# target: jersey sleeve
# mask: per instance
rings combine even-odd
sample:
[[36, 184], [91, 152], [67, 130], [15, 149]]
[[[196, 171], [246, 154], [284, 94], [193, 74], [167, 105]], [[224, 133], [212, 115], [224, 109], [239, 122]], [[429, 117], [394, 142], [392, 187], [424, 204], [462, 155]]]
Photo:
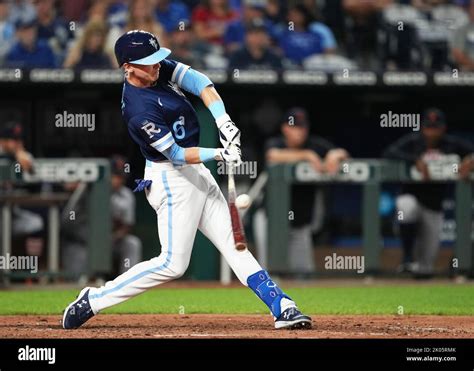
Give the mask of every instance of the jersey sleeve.
[[330, 28], [325, 25], [321, 23], [316, 23], [309, 27], [314, 33], [319, 34], [322, 38], [322, 45], [324, 50], [329, 49], [333, 49], [337, 47], [337, 45], [335, 37]]
[[176, 84], [181, 88], [182, 81], [186, 72], [190, 67], [190, 66], [173, 60], [165, 59], [160, 62], [161, 66], [160, 71], [160, 75], [159, 79], [165, 83], [169, 81]]
[[162, 152], [172, 146], [175, 142], [174, 138], [169, 128], [166, 124], [161, 113], [157, 113], [153, 114], [149, 112], [137, 115], [130, 119], [129, 126], [135, 135], [139, 136], [139, 140], [144, 142], [158, 151]]

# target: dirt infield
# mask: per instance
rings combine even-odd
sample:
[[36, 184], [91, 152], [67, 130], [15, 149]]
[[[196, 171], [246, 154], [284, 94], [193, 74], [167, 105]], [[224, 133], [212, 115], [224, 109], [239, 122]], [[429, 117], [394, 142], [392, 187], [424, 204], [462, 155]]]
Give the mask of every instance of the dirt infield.
[[253, 315], [196, 315], [128, 315], [100, 315], [92, 319], [83, 328], [72, 331], [63, 330], [60, 325], [60, 316], [31, 315], [27, 316], [0, 316], [0, 338], [474, 338], [474, 317], [464, 316], [328, 316], [313, 316], [313, 330], [274, 330], [271, 316]]

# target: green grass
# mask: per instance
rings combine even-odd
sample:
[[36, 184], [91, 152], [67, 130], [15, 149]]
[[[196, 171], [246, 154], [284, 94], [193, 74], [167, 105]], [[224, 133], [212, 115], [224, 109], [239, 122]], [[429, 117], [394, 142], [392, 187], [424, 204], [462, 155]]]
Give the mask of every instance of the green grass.
[[[460, 315], [474, 315], [474, 285], [447, 285], [425, 286], [399, 285], [382, 287], [338, 287], [332, 288], [316, 287], [292, 288], [287, 290], [288, 294], [293, 297], [303, 311], [309, 314], [396, 314], [400, 305], [405, 314]], [[178, 288], [159, 288], [146, 293], [103, 312], [108, 313], [179, 313], [180, 307], [187, 313], [260, 314], [269, 313], [267, 309], [248, 288], [194, 288], [190, 289]], [[0, 291], [0, 315], [17, 314], [60, 314], [64, 308], [77, 294], [77, 290], [24, 290], [20, 291]]]

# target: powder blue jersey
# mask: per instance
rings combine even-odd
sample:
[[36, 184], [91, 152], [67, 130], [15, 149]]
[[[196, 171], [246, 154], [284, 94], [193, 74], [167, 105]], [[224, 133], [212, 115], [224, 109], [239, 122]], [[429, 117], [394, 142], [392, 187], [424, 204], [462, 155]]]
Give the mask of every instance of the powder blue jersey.
[[157, 82], [154, 86], [146, 88], [135, 87], [125, 80], [122, 95], [122, 115], [128, 126], [129, 132], [133, 139], [139, 146], [144, 157], [151, 161], [163, 161], [168, 159], [161, 153], [175, 143], [184, 148], [198, 146], [200, 129], [196, 113], [193, 107], [181, 90], [181, 83], [189, 66], [172, 60], [165, 59], [160, 62], [161, 66]]

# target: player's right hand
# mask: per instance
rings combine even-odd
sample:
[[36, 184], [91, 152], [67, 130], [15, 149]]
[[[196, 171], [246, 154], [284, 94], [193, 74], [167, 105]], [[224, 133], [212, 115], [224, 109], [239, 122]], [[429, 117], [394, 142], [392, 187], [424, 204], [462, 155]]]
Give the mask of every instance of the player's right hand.
[[219, 149], [219, 153], [221, 160], [231, 164], [235, 166], [239, 166], [242, 162], [241, 157], [241, 150], [239, 146], [233, 145], [231, 145], [227, 148], [223, 148]]

